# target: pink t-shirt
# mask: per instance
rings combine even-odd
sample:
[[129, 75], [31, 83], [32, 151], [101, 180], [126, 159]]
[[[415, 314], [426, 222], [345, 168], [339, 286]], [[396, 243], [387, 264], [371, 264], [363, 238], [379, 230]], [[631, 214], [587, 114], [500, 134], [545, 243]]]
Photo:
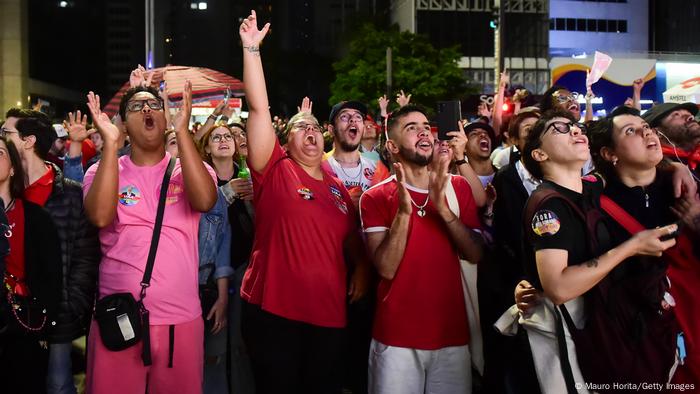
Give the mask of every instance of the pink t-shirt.
[[[119, 173], [118, 202], [116, 216], [113, 223], [101, 229], [99, 234], [103, 256], [99, 270], [99, 297], [122, 292], [130, 292], [138, 299], [153, 231], [162, 181], [170, 156], [167, 152], [162, 161], [151, 167], [140, 167], [134, 164], [128, 155], [118, 159]], [[150, 285], [144, 303], [150, 314], [150, 323], [155, 325], [178, 324], [191, 321], [202, 315], [198, 292], [198, 226], [200, 214], [192, 208], [187, 200], [181, 167], [179, 159], [175, 165], [169, 185], [160, 238]], [[84, 177], [83, 191], [86, 196], [93, 181], [99, 162], [89, 168]], [[214, 180], [215, 174], [211, 167], [206, 166]]]

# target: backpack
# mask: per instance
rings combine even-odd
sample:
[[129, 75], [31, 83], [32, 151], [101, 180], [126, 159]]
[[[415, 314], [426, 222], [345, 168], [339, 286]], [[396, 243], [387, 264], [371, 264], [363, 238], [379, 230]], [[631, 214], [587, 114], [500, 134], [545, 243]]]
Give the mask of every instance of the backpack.
[[[613, 383], [666, 383], [675, 360], [677, 325], [674, 312], [662, 310], [660, 301], [667, 287], [666, 266], [646, 260], [623, 262], [584, 295], [586, 321], [582, 329], [576, 327], [564, 304], [555, 308], [557, 338], [561, 366], [569, 394], [577, 393], [576, 386], [581, 387], [581, 382], [575, 382], [569, 361], [564, 328], [565, 323], [578, 350], [576, 356], [584, 380], [599, 393], [612, 393], [619, 389]], [[529, 221], [546, 201], [555, 197], [566, 203], [587, 227], [587, 247], [593, 256], [598, 256], [597, 229], [603, 219], [601, 211], [595, 207], [585, 212], [575, 203], [553, 188], [546, 186], [538, 189], [531, 197], [523, 219], [525, 226], [529, 226]], [[646, 264], [641, 274], [629, 275], [617, 269], [624, 264]], [[655, 305], [647, 300], [659, 301]]]

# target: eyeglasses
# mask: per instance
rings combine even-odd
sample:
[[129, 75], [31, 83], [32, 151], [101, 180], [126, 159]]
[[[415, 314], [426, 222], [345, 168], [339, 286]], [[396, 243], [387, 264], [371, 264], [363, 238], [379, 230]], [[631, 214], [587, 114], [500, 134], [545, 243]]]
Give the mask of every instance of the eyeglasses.
[[578, 98], [579, 94], [576, 92], [572, 92], [568, 95], [564, 95], [556, 94], [556, 93], [552, 96], [560, 103], [565, 103], [568, 101], [574, 102], [578, 102]]
[[344, 113], [346, 114], [343, 114], [338, 117], [342, 122], [346, 122], [346, 123], [350, 121], [361, 122], [365, 119], [364, 118], [361, 114], [356, 113], [352, 114], [348, 113]]
[[576, 127], [582, 134], [586, 134], [587, 130], [585, 125], [579, 123], [569, 122], [563, 122], [557, 121], [551, 123], [544, 132], [541, 136], [544, 136], [550, 128], [554, 129], [557, 133], [562, 134], [567, 134], [571, 133], [572, 127]]
[[2, 127], [4, 128], [0, 128], [0, 136], [4, 137], [8, 134], [13, 133], [17, 133], [19, 132], [15, 130], [11, 130], [7, 128]]
[[152, 99], [146, 100], [139, 100], [129, 101], [126, 107], [127, 111], [132, 112], [136, 112], [141, 111], [146, 104], [151, 110], [159, 110], [163, 109], [163, 104], [160, 100]]
[[233, 140], [233, 135], [226, 133], [228, 134], [220, 134], [212, 135], [210, 138], [211, 141], [215, 143], [220, 143], [223, 141], [229, 142]]
[[293, 126], [294, 129], [300, 130], [307, 131], [310, 129], [315, 132], [321, 132], [321, 128], [320, 126], [316, 124], [298, 123]]

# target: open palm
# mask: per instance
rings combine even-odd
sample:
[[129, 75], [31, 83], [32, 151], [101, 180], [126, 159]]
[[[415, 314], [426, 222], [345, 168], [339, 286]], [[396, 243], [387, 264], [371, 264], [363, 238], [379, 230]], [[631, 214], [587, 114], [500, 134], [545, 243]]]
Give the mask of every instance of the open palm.
[[119, 129], [112, 123], [107, 115], [101, 111], [100, 97], [91, 91], [88, 95], [88, 107], [92, 116], [93, 122], [97, 128], [102, 137], [106, 141], [115, 142], [119, 139], [120, 133]]
[[261, 42], [267, 33], [270, 27], [270, 23], [265, 24], [261, 30], [258, 29], [257, 19], [255, 10], [251, 10], [251, 14], [243, 21], [240, 27], [239, 32], [243, 46], [245, 47], [256, 46]]

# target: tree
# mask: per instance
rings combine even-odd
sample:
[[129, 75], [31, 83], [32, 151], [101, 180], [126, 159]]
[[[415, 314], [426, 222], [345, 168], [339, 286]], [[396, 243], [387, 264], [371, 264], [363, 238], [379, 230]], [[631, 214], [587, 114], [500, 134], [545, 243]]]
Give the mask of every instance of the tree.
[[468, 90], [461, 70], [456, 64], [460, 55], [456, 47], [437, 49], [423, 36], [407, 32], [400, 32], [397, 25], [390, 27], [388, 31], [379, 31], [370, 24], [364, 24], [350, 42], [349, 53], [333, 64], [336, 75], [335, 81], [331, 84], [331, 97], [328, 103], [332, 105], [342, 100], [358, 100], [376, 108], [378, 97], [384, 94], [386, 87], [386, 48], [391, 46], [393, 60], [392, 64], [393, 80], [392, 84], [395, 91], [403, 90], [412, 94], [411, 101], [425, 106], [429, 111], [435, 108], [437, 100], [460, 99]]

